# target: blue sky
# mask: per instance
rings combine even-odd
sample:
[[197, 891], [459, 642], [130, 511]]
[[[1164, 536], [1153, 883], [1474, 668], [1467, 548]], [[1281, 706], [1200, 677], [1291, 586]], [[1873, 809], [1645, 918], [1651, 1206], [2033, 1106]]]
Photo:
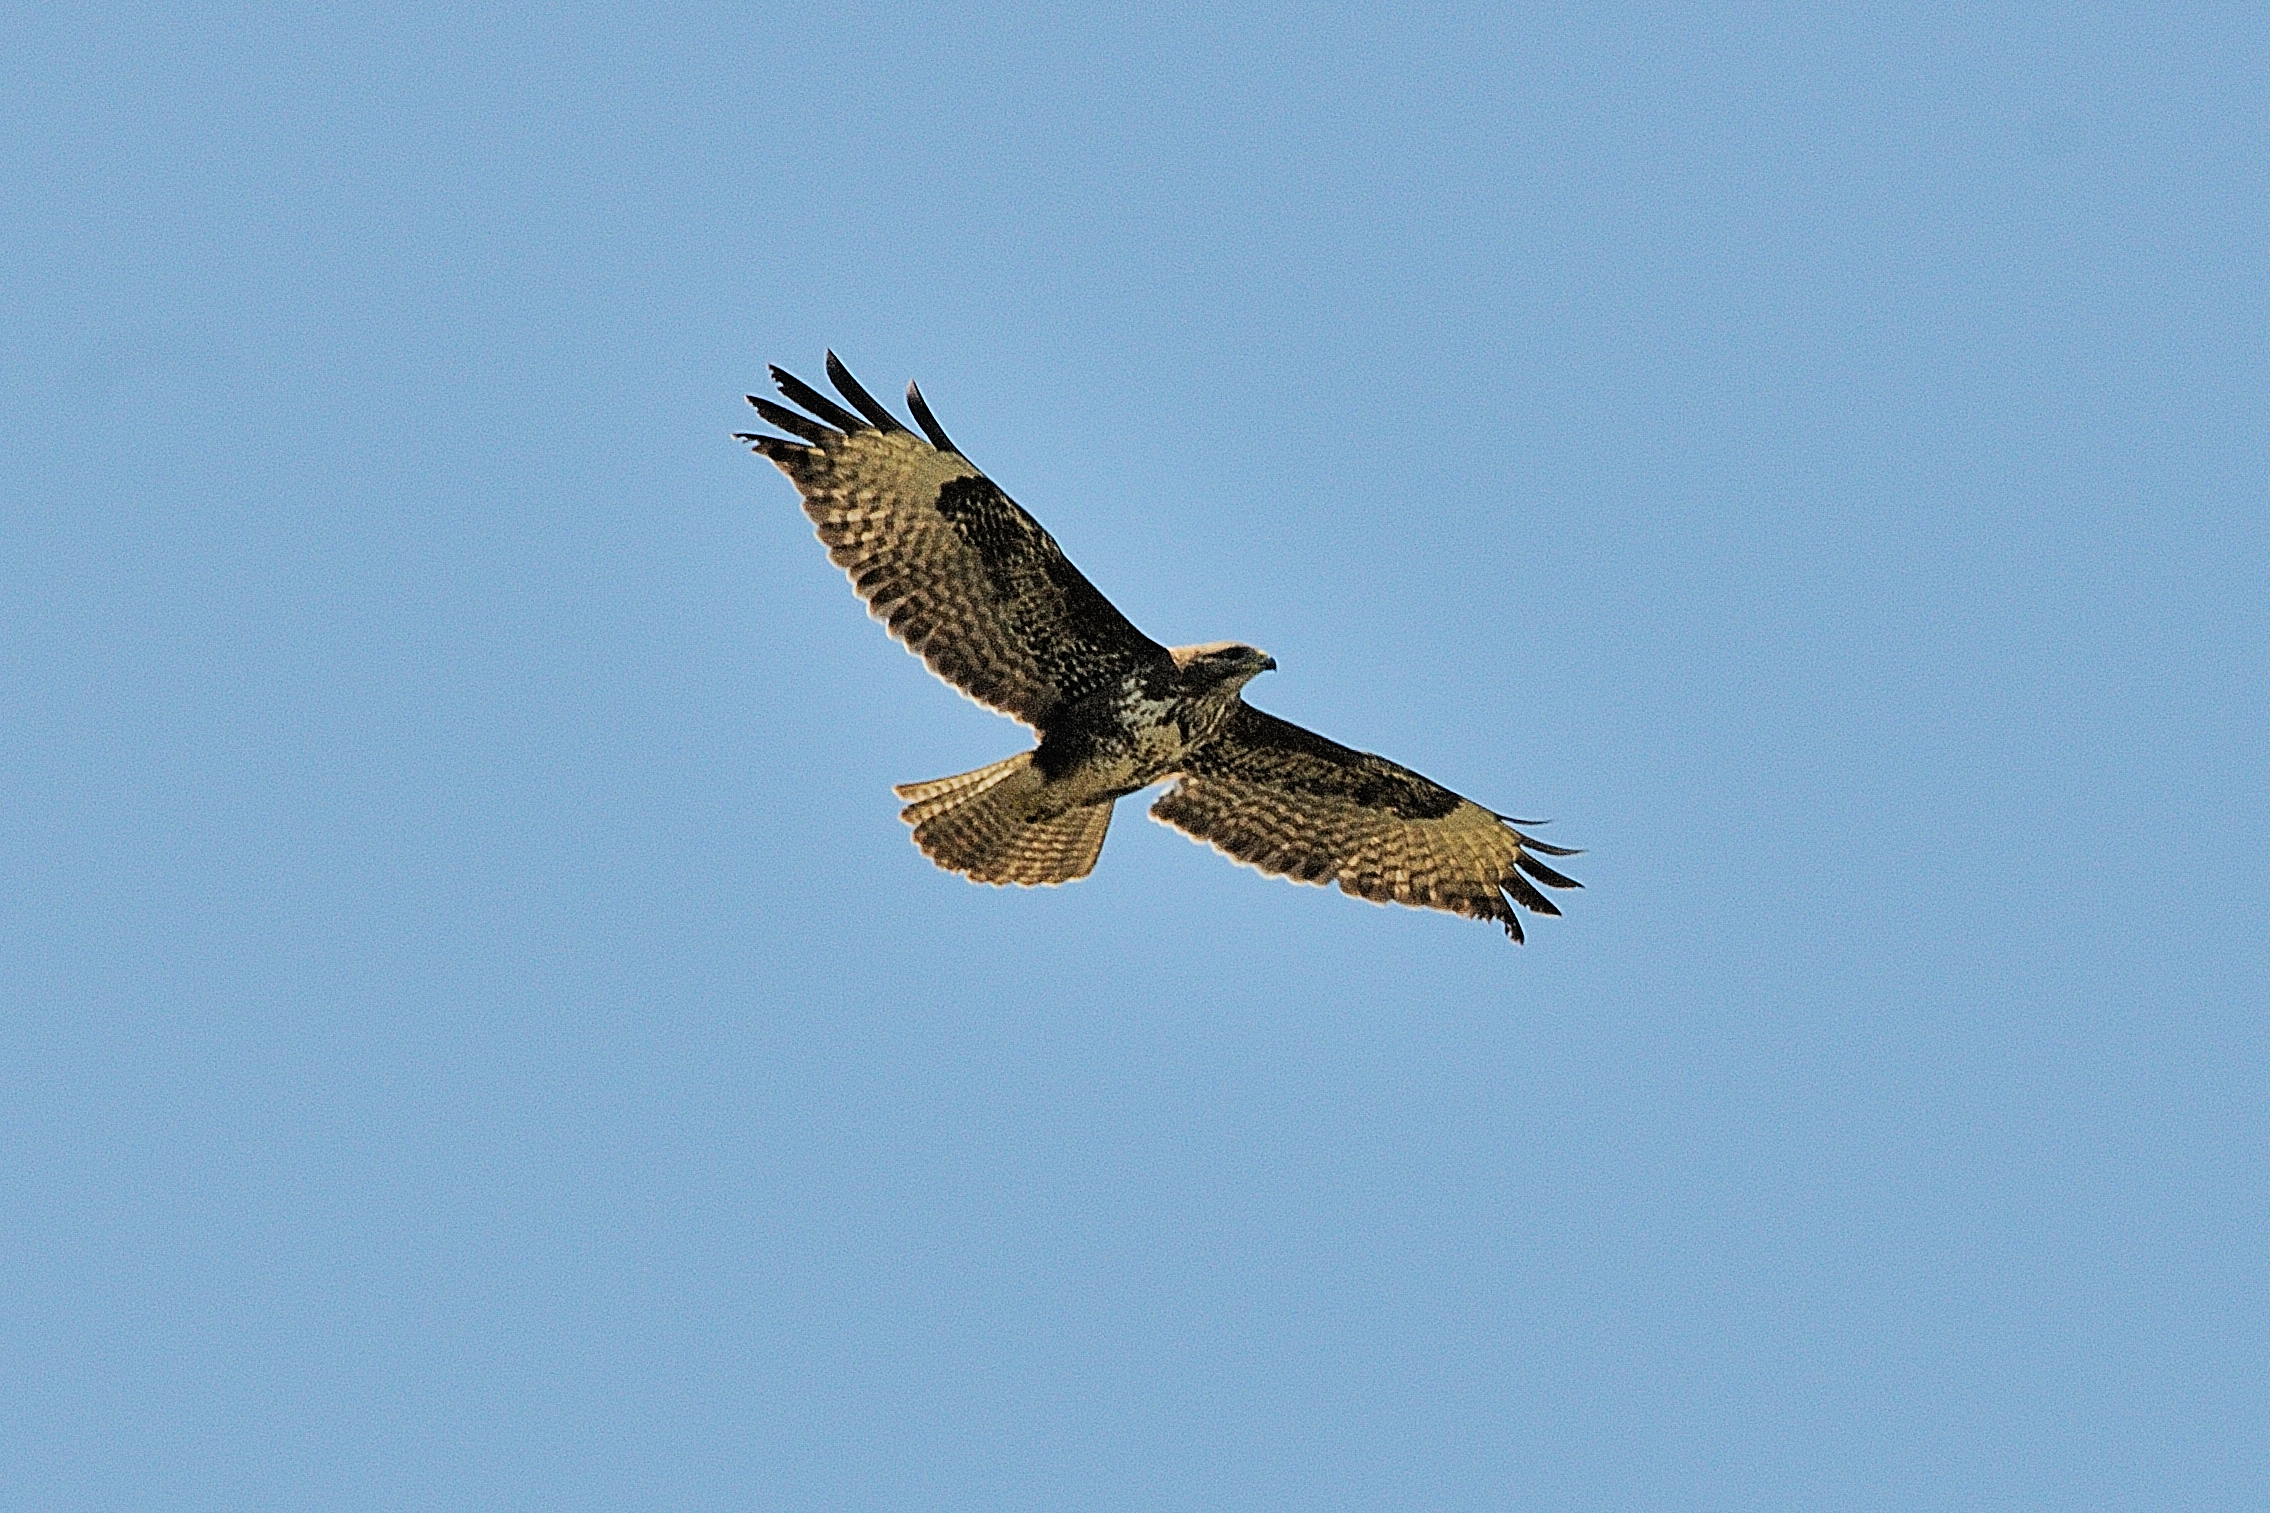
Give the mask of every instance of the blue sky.
[[[0, 1505], [28, 1508], [2261, 1508], [2270, 1498], [2269, 888], [2270, 26], [2256, 7], [1035, 9], [433, 8], [20, 11], [0, 26], [0, 1008]], [[1253, 702], [1552, 827], [1587, 887], [1517, 950], [1488, 927], [1261, 879], [1122, 807], [1095, 877], [1051, 892], [981, 890], [931, 868], [908, 843], [888, 787], [1007, 756], [1025, 732], [953, 695], [865, 618], [772, 469], [729, 442], [769, 361], [815, 376], [830, 345], [880, 394], [916, 376], [946, 426], [1135, 621], [1161, 640], [1249, 639], [1278, 657]]]

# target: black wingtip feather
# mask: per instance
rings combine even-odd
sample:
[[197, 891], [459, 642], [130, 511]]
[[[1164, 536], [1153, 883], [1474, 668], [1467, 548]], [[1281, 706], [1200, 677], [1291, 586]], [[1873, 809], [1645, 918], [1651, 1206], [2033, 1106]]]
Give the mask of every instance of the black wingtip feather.
[[1516, 859], [1519, 868], [1546, 886], [1563, 889], [1582, 888], [1582, 884], [1561, 874], [1525, 853]]
[[765, 422], [809, 442], [817, 445], [837, 433], [804, 416], [781, 405], [759, 398], [751, 397], [751, 403]]
[[[1519, 838], [1525, 848], [1549, 855], [1564, 857], [1584, 854], [1580, 848], [1563, 848], [1539, 841], [1525, 833], [1520, 833]], [[1551, 823], [1547, 820], [1522, 819], [1489, 811], [1499, 822], [1515, 827], [1536, 827]]]
[[960, 456], [964, 455], [950, 439], [932, 413], [915, 383], [910, 381], [906, 396], [910, 411], [932, 444], [940, 450]]
[[1517, 945], [1525, 944], [1525, 937], [1517, 915], [1509, 908], [1501, 922], [1509, 939]]
[[858, 383], [833, 351], [826, 352], [825, 367], [830, 381], [847, 400], [882, 432], [904, 432], [906, 427]]
[[1541, 893], [1518, 871], [1508, 871], [1501, 880], [1500, 886], [1518, 903], [1533, 912], [1544, 915], [1557, 915], [1561, 912], [1546, 896]]
[[781, 393], [792, 402], [828, 424], [848, 434], [872, 428], [867, 421], [847, 410], [780, 367], [772, 366], [769, 371]]

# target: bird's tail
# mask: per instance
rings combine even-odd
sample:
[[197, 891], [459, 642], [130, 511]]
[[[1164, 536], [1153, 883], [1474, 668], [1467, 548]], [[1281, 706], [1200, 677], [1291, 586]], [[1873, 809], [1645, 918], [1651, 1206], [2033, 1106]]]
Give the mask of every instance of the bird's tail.
[[1093, 868], [1111, 820], [1112, 799], [1051, 813], [1044, 794], [1045, 780], [1029, 751], [979, 769], [951, 777], [895, 786], [897, 795], [909, 801], [900, 817], [914, 827], [914, 841], [937, 865], [987, 883], [1055, 884], [1083, 877]]

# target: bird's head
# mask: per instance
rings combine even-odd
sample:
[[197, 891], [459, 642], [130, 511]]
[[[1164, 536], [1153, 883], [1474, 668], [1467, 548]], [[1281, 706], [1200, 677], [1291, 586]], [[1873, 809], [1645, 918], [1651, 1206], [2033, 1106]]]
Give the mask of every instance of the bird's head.
[[1275, 659], [1257, 648], [1239, 642], [1215, 642], [1175, 648], [1171, 653], [1187, 684], [1235, 690], [1260, 673], [1276, 669]]

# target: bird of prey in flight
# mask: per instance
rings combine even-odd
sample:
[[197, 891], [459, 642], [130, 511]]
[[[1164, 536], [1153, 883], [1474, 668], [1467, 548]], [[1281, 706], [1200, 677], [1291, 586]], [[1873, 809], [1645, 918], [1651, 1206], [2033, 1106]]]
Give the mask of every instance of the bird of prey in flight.
[[876, 617], [948, 684], [1037, 731], [1038, 746], [969, 773], [896, 787], [917, 844], [938, 865], [986, 883], [1057, 884], [1086, 876], [1096, 863], [1117, 799], [1167, 779], [1175, 784], [1149, 810], [1153, 817], [1258, 869], [1374, 901], [1435, 908], [1499, 923], [1514, 942], [1524, 938], [1517, 912], [1560, 913], [1538, 888], [1579, 886], [1538, 859], [1576, 853], [1532, 839], [1503, 817], [1387, 759], [1348, 748], [1245, 704], [1240, 690], [1275, 659], [1238, 641], [1165, 648], [1142, 633], [1089, 583], [1036, 521], [961, 454], [911, 383], [906, 397], [919, 437], [866, 392], [831, 352], [825, 370], [849, 409], [777, 367], [769, 370], [782, 395], [799, 409], [749, 395], [760, 417], [785, 435], [737, 434], [791, 479], [821, 540]]

